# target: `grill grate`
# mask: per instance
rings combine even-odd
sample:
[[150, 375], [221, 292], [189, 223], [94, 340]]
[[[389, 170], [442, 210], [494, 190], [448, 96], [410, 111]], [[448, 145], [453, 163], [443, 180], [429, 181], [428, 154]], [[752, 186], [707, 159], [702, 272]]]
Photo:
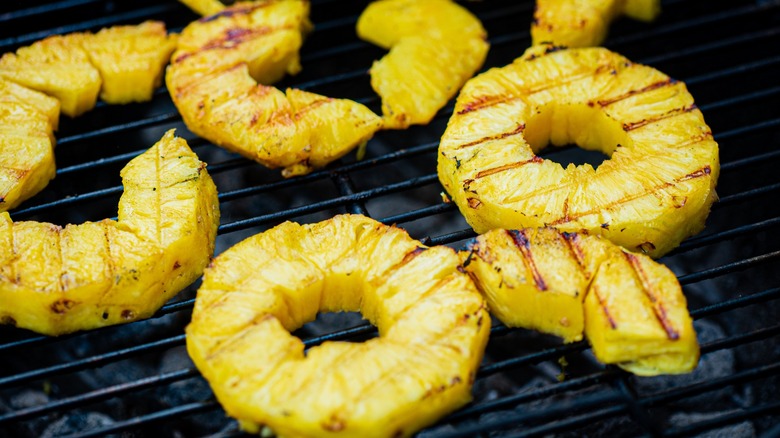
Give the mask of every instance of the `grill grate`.
[[[702, 364], [691, 376], [640, 379], [594, 361], [585, 342], [565, 345], [550, 337], [496, 325], [476, 381], [474, 402], [420, 434], [426, 436], [654, 435], [685, 436], [714, 431], [731, 436], [780, 433], [778, 418], [780, 411], [780, 328], [776, 316], [780, 307], [780, 285], [776, 271], [780, 257], [779, 225], [780, 159], [780, 1], [668, 0], [657, 23], [618, 21], [605, 45], [637, 62], [649, 64], [687, 83], [721, 147], [720, 201], [714, 205], [706, 230], [663, 258], [683, 284], [702, 344]], [[165, 130], [175, 127], [208, 165], [219, 190], [222, 214], [217, 253], [248, 236], [288, 219], [311, 223], [343, 212], [364, 213], [388, 224], [396, 223], [427, 244], [457, 245], [474, 235], [452, 204], [442, 204], [435, 168], [437, 142], [453, 109], [450, 103], [429, 126], [379, 134], [371, 141], [363, 162], [350, 156], [324, 170], [290, 180], [196, 138], [185, 129], [165, 90], [159, 89], [151, 103], [115, 107], [102, 104], [77, 120], [64, 120], [58, 135], [56, 179], [41, 193], [11, 214], [15, 220], [44, 220], [62, 224], [113, 216], [122, 190], [118, 174], [123, 165], [157, 140]], [[0, 326], [0, 435], [25, 436], [60, 433], [83, 437], [122, 433], [140, 436], [218, 434], [222, 436], [240, 435], [233, 422], [224, 417], [196, 370], [183, 357], [184, 329], [193, 305], [195, 284], [164, 307], [151, 320], [52, 339]], [[366, 1], [312, 0], [312, 20], [317, 28], [302, 48], [303, 73], [278, 84], [358, 100], [378, 112], [379, 102], [369, 86], [367, 68], [383, 51], [356, 39], [353, 26]], [[154, 19], [164, 20], [170, 29], [179, 30], [196, 16], [174, 1], [40, 0], [0, 5], [0, 51], [6, 52], [49, 35]], [[463, 3], [481, 18], [492, 40], [486, 68], [503, 65], [520, 55], [529, 43], [532, 1], [495, 0]], [[354, 340], [377, 335], [372, 326], [355, 322], [321, 328], [306, 326], [299, 333], [308, 348], [329, 340]], [[543, 151], [543, 156], [564, 163], [582, 159], [576, 147]], [[103, 423], [77, 422], [89, 412], [102, 413]]]

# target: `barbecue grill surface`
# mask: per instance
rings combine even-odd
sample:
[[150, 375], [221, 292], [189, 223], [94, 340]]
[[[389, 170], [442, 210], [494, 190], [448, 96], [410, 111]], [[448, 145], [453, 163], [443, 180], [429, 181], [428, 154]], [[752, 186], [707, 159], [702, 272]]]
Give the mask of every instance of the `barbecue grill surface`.
[[[780, 1], [668, 0], [658, 21], [648, 24], [624, 20], [615, 23], [604, 46], [686, 82], [720, 146], [722, 172], [718, 187], [720, 201], [714, 206], [705, 231], [662, 259], [682, 282], [702, 345], [702, 360], [695, 374], [676, 377], [640, 378], [595, 362], [585, 342], [563, 345], [558, 339], [524, 330], [495, 326], [475, 387], [475, 402], [422, 432], [421, 436], [628, 435], [685, 436], [713, 432], [729, 436], [780, 435], [780, 351], [779, 334], [780, 186]], [[102, 105], [75, 120], [64, 119], [57, 135], [57, 176], [44, 191], [11, 213], [14, 220], [43, 220], [62, 225], [115, 216], [121, 189], [119, 170], [133, 157], [152, 145], [167, 130], [174, 127], [206, 162], [220, 192], [222, 217], [217, 253], [246, 237], [288, 220], [313, 223], [343, 212], [363, 213], [389, 224], [395, 223], [426, 243], [458, 246], [474, 235], [453, 205], [443, 203], [435, 170], [437, 143], [453, 107], [450, 103], [429, 126], [376, 134], [361, 162], [351, 155], [321, 171], [290, 180], [247, 160], [224, 151], [187, 132], [165, 89], [159, 89], [150, 103], [115, 106]], [[239, 435], [235, 422], [225, 417], [202, 378], [185, 356], [183, 331], [191, 312], [197, 283], [179, 295], [150, 320], [57, 338], [47, 338], [10, 327], [0, 327], [0, 436], [106, 436], [161, 436]], [[379, 112], [379, 101], [370, 87], [367, 69], [384, 51], [356, 39], [353, 25], [367, 1], [312, 0], [313, 32], [302, 47], [303, 72], [277, 85], [298, 87], [330, 96], [357, 99]], [[49, 35], [159, 19], [175, 32], [197, 17], [175, 1], [41, 0], [0, 4], [0, 51], [7, 52]], [[463, 2], [484, 22], [492, 45], [485, 68], [506, 65], [528, 46], [533, 2], [505, 0]], [[376, 335], [372, 327], [355, 315], [325, 315], [297, 332], [309, 346], [328, 340], [359, 341]], [[599, 162], [603, 158], [570, 147], [542, 152], [542, 156], [563, 163]]]

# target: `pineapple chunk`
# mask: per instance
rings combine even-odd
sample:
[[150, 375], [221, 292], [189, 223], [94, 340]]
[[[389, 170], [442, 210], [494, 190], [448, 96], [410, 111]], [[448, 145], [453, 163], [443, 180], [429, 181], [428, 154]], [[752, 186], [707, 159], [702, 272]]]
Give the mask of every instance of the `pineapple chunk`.
[[[238, 419], [243, 429], [257, 432], [263, 424], [280, 436], [320, 436], [332, 433], [352, 437], [377, 436], [407, 436], [470, 400], [470, 389], [487, 341], [490, 324], [485, 304], [469, 278], [459, 271], [457, 253], [446, 247], [426, 248], [398, 228], [389, 227], [360, 215], [341, 215], [317, 224], [304, 225], [288, 222], [243, 241], [218, 256], [207, 270], [196, 300], [191, 324], [187, 328], [187, 350], [229, 415]], [[315, 318], [318, 312], [359, 311], [379, 329], [380, 337], [362, 343], [328, 342], [304, 352], [303, 342], [288, 333]]]
[[298, 53], [303, 34], [309, 27], [307, 1], [269, 1], [239, 3], [217, 14], [192, 23], [183, 30], [166, 77], [169, 91], [187, 126], [191, 131], [223, 147], [271, 168], [282, 168], [284, 177], [305, 174], [339, 158], [370, 138], [381, 126], [381, 120], [363, 105], [349, 100], [339, 100], [297, 90], [282, 91], [262, 84], [278, 80], [286, 73], [297, 73], [300, 69]]
[[55, 131], [58, 129], [60, 110], [60, 103], [57, 99], [42, 93], [0, 78], [0, 102], [13, 102], [27, 105], [33, 107], [46, 116], [51, 126], [51, 130]]
[[606, 37], [610, 22], [620, 15], [625, 15], [643, 21], [653, 21], [660, 12], [660, 0], [537, 0], [534, 18], [531, 28], [532, 45], [551, 44], [570, 47], [584, 47], [599, 46]]
[[171, 297], [195, 280], [202, 272], [212, 255], [219, 217], [216, 189], [205, 168], [183, 139], [176, 138], [170, 130], [156, 145], [130, 162], [121, 172], [126, 189], [119, 202], [118, 221], [106, 220], [62, 227], [51, 224], [34, 222], [12, 222], [7, 213], [0, 213], [0, 321], [48, 335], [57, 335], [132, 321], [150, 316]]
[[699, 349], [691, 318], [686, 310], [686, 301], [675, 275], [666, 267], [653, 261], [646, 256], [623, 251], [613, 251], [600, 266], [585, 298], [585, 334], [592, 346], [594, 355], [603, 363], [615, 363], [625, 369], [639, 375], [677, 374], [691, 372], [698, 363]]
[[495, 229], [477, 237], [461, 255], [464, 267], [485, 296], [491, 311], [507, 326], [528, 328], [563, 337], [565, 343], [581, 340], [584, 334], [591, 344], [596, 358], [604, 363], [615, 364], [638, 375], [676, 374], [689, 372], [695, 368], [699, 357], [698, 343], [679, 283], [671, 271], [647, 257], [626, 251], [597, 236], [561, 232], [552, 228], [512, 230]]
[[385, 128], [402, 129], [414, 124], [427, 124], [456, 92], [483, 64], [489, 47], [486, 33], [479, 20], [462, 7], [448, 0], [380, 0], [370, 4], [361, 15], [357, 24], [357, 32], [360, 38], [389, 49], [389, 54], [374, 63], [370, 71], [372, 88], [381, 96]]
[[[0, 97], [0, 157], [0, 212], [14, 208], [22, 202], [42, 190], [55, 175], [54, 148], [54, 140], [51, 121], [51, 114], [47, 114], [32, 105], [38, 104], [45, 108], [52, 109], [50, 98], [30, 90], [25, 90], [17, 94], [5, 94]], [[7, 90], [24, 89], [18, 85], [5, 83], [0, 79], [0, 85]], [[19, 102], [20, 99], [29, 99], [30, 104]]]
[[224, 4], [217, 0], [178, 0], [184, 4], [192, 10], [197, 13], [204, 16], [216, 14], [225, 8]]
[[165, 25], [161, 22], [147, 21], [137, 26], [119, 26], [103, 29], [93, 36], [84, 39], [83, 44], [91, 62], [99, 71], [102, 79], [100, 98], [110, 104], [121, 104], [151, 100], [154, 89], [161, 84], [163, 70], [176, 46], [176, 37], [166, 35]]
[[[631, 63], [623, 57], [602, 48], [569, 49], [535, 46], [509, 66], [488, 71], [465, 84], [439, 146], [438, 177], [471, 226], [479, 233], [495, 228], [555, 227], [565, 231], [587, 230], [590, 234], [601, 235], [626, 248], [641, 251], [657, 258], [676, 247], [683, 239], [702, 230], [711, 205], [717, 197], [715, 187], [719, 171], [718, 146], [685, 85], [649, 67]], [[600, 151], [612, 157], [595, 169], [588, 165], [564, 167], [534, 155], [549, 143], [558, 146], [574, 143], [586, 149]]]
[[72, 118], [94, 108], [101, 85], [101, 78], [97, 69], [90, 63], [88, 54], [82, 47], [83, 41], [90, 36], [81, 32], [62, 36], [52, 36], [28, 46], [18, 49], [16, 53], [5, 53], [0, 60], [0, 77], [55, 97], [61, 102], [61, 111]]

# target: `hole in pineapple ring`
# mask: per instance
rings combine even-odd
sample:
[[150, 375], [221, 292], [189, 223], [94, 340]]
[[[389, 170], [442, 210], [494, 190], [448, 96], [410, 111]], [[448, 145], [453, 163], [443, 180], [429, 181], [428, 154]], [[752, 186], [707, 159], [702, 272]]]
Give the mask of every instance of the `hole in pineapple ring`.
[[[379, 336], [375, 326], [368, 327], [364, 326], [367, 321], [359, 311], [325, 312], [318, 312], [315, 320], [306, 323], [301, 327], [291, 333], [294, 336], [303, 339], [322, 336], [329, 333], [338, 332], [349, 332], [348, 337], [338, 338], [342, 342], [361, 343]], [[308, 347], [304, 352], [305, 355], [309, 348], [320, 344], [317, 343]]]
[[[569, 164], [579, 167], [589, 166], [596, 169], [605, 161], [609, 160], [619, 147], [630, 147], [632, 142], [619, 122], [608, 117], [604, 111], [584, 104], [564, 104], [552, 103], [541, 107], [526, 122], [523, 134], [535, 155], [549, 146], [560, 148], [575, 144], [579, 149], [569, 150], [560, 150], [554, 159], [548, 155], [546, 159], [559, 163], [565, 168]], [[567, 162], [565, 158], [573, 158]]]

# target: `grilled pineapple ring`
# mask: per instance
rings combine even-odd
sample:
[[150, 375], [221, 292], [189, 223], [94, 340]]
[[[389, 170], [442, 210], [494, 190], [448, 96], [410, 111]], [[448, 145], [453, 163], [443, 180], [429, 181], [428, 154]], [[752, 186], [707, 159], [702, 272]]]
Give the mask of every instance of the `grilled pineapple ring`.
[[[470, 389], [489, 334], [490, 321], [483, 300], [468, 277], [459, 271], [457, 253], [446, 247], [426, 248], [398, 228], [386, 226], [360, 215], [341, 215], [317, 224], [304, 225], [288, 222], [243, 241], [218, 256], [207, 269], [196, 302], [191, 324], [187, 328], [187, 350], [229, 415], [237, 418], [245, 429], [257, 431], [260, 425], [269, 426], [278, 436], [406, 436], [470, 400]], [[362, 343], [326, 342], [304, 352], [304, 344], [289, 332], [314, 319], [319, 312], [359, 311], [378, 328], [379, 337]]]
[[341, 157], [371, 137], [381, 126], [382, 120], [365, 106], [347, 99], [335, 99], [294, 89], [283, 92], [266, 84], [280, 80], [286, 73], [295, 74], [300, 70], [298, 51], [302, 43], [303, 34], [310, 26], [308, 19], [309, 3], [302, 0], [265, 0], [239, 3], [188, 25], [182, 32], [177, 50], [173, 55], [166, 77], [169, 92], [185, 123], [192, 132], [218, 145], [272, 168], [283, 168], [283, 175], [288, 177], [307, 173]]
[[685, 297], [675, 276], [669, 269], [644, 255], [628, 252], [597, 236], [561, 232], [552, 228], [515, 230], [496, 229], [479, 236], [461, 253], [465, 267], [486, 297], [490, 310], [507, 326], [528, 328], [563, 337], [566, 342], [581, 340], [583, 332], [592, 345], [594, 355], [603, 363], [615, 364], [638, 375], [676, 374], [690, 372], [698, 363], [699, 349]]
[[118, 221], [106, 220], [62, 227], [46, 223], [12, 221], [6, 212], [0, 213], [0, 321], [52, 336], [150, 317], [163, 303], [200, 276], [213, 251], [219, 215], [216, 189], [205, 167], [182, 139], [176, 138], [170, 130], [149, 150], [130, 161], [121, 172], [125, 189], [119, 202]]
[[570, 47], [581, 47], [598, 46], [604, 41], [610, 22], [618, 16], [623, 15], [642, 21], [653, 21], [660, 12], [660, 0], [537, 0], [531, 31], [533, 45], [548, 43]]
[[[587, 230], [633, 251], [638, 250], [657, 258], [702, 229], [712, 203], [716, 198], [715, 187], [719, 171], [718, 147], [685, 85], [647, 66], [636, 64], [603, 48], [569, 49], [537, 46], [508, 66], [491, 70], [469, 81], [462, 91], [439, 147], [438, 174], [441, 182], [471, 226], [479, 233], [495, 228], [518, 228], [552, 226], [565, 231]], [[611, 157], [594, 170], [590, 165], [566, 167], [535, 155], [549, 142], [558, 146], [574, 143], [585, 149], [601, 151]]]

